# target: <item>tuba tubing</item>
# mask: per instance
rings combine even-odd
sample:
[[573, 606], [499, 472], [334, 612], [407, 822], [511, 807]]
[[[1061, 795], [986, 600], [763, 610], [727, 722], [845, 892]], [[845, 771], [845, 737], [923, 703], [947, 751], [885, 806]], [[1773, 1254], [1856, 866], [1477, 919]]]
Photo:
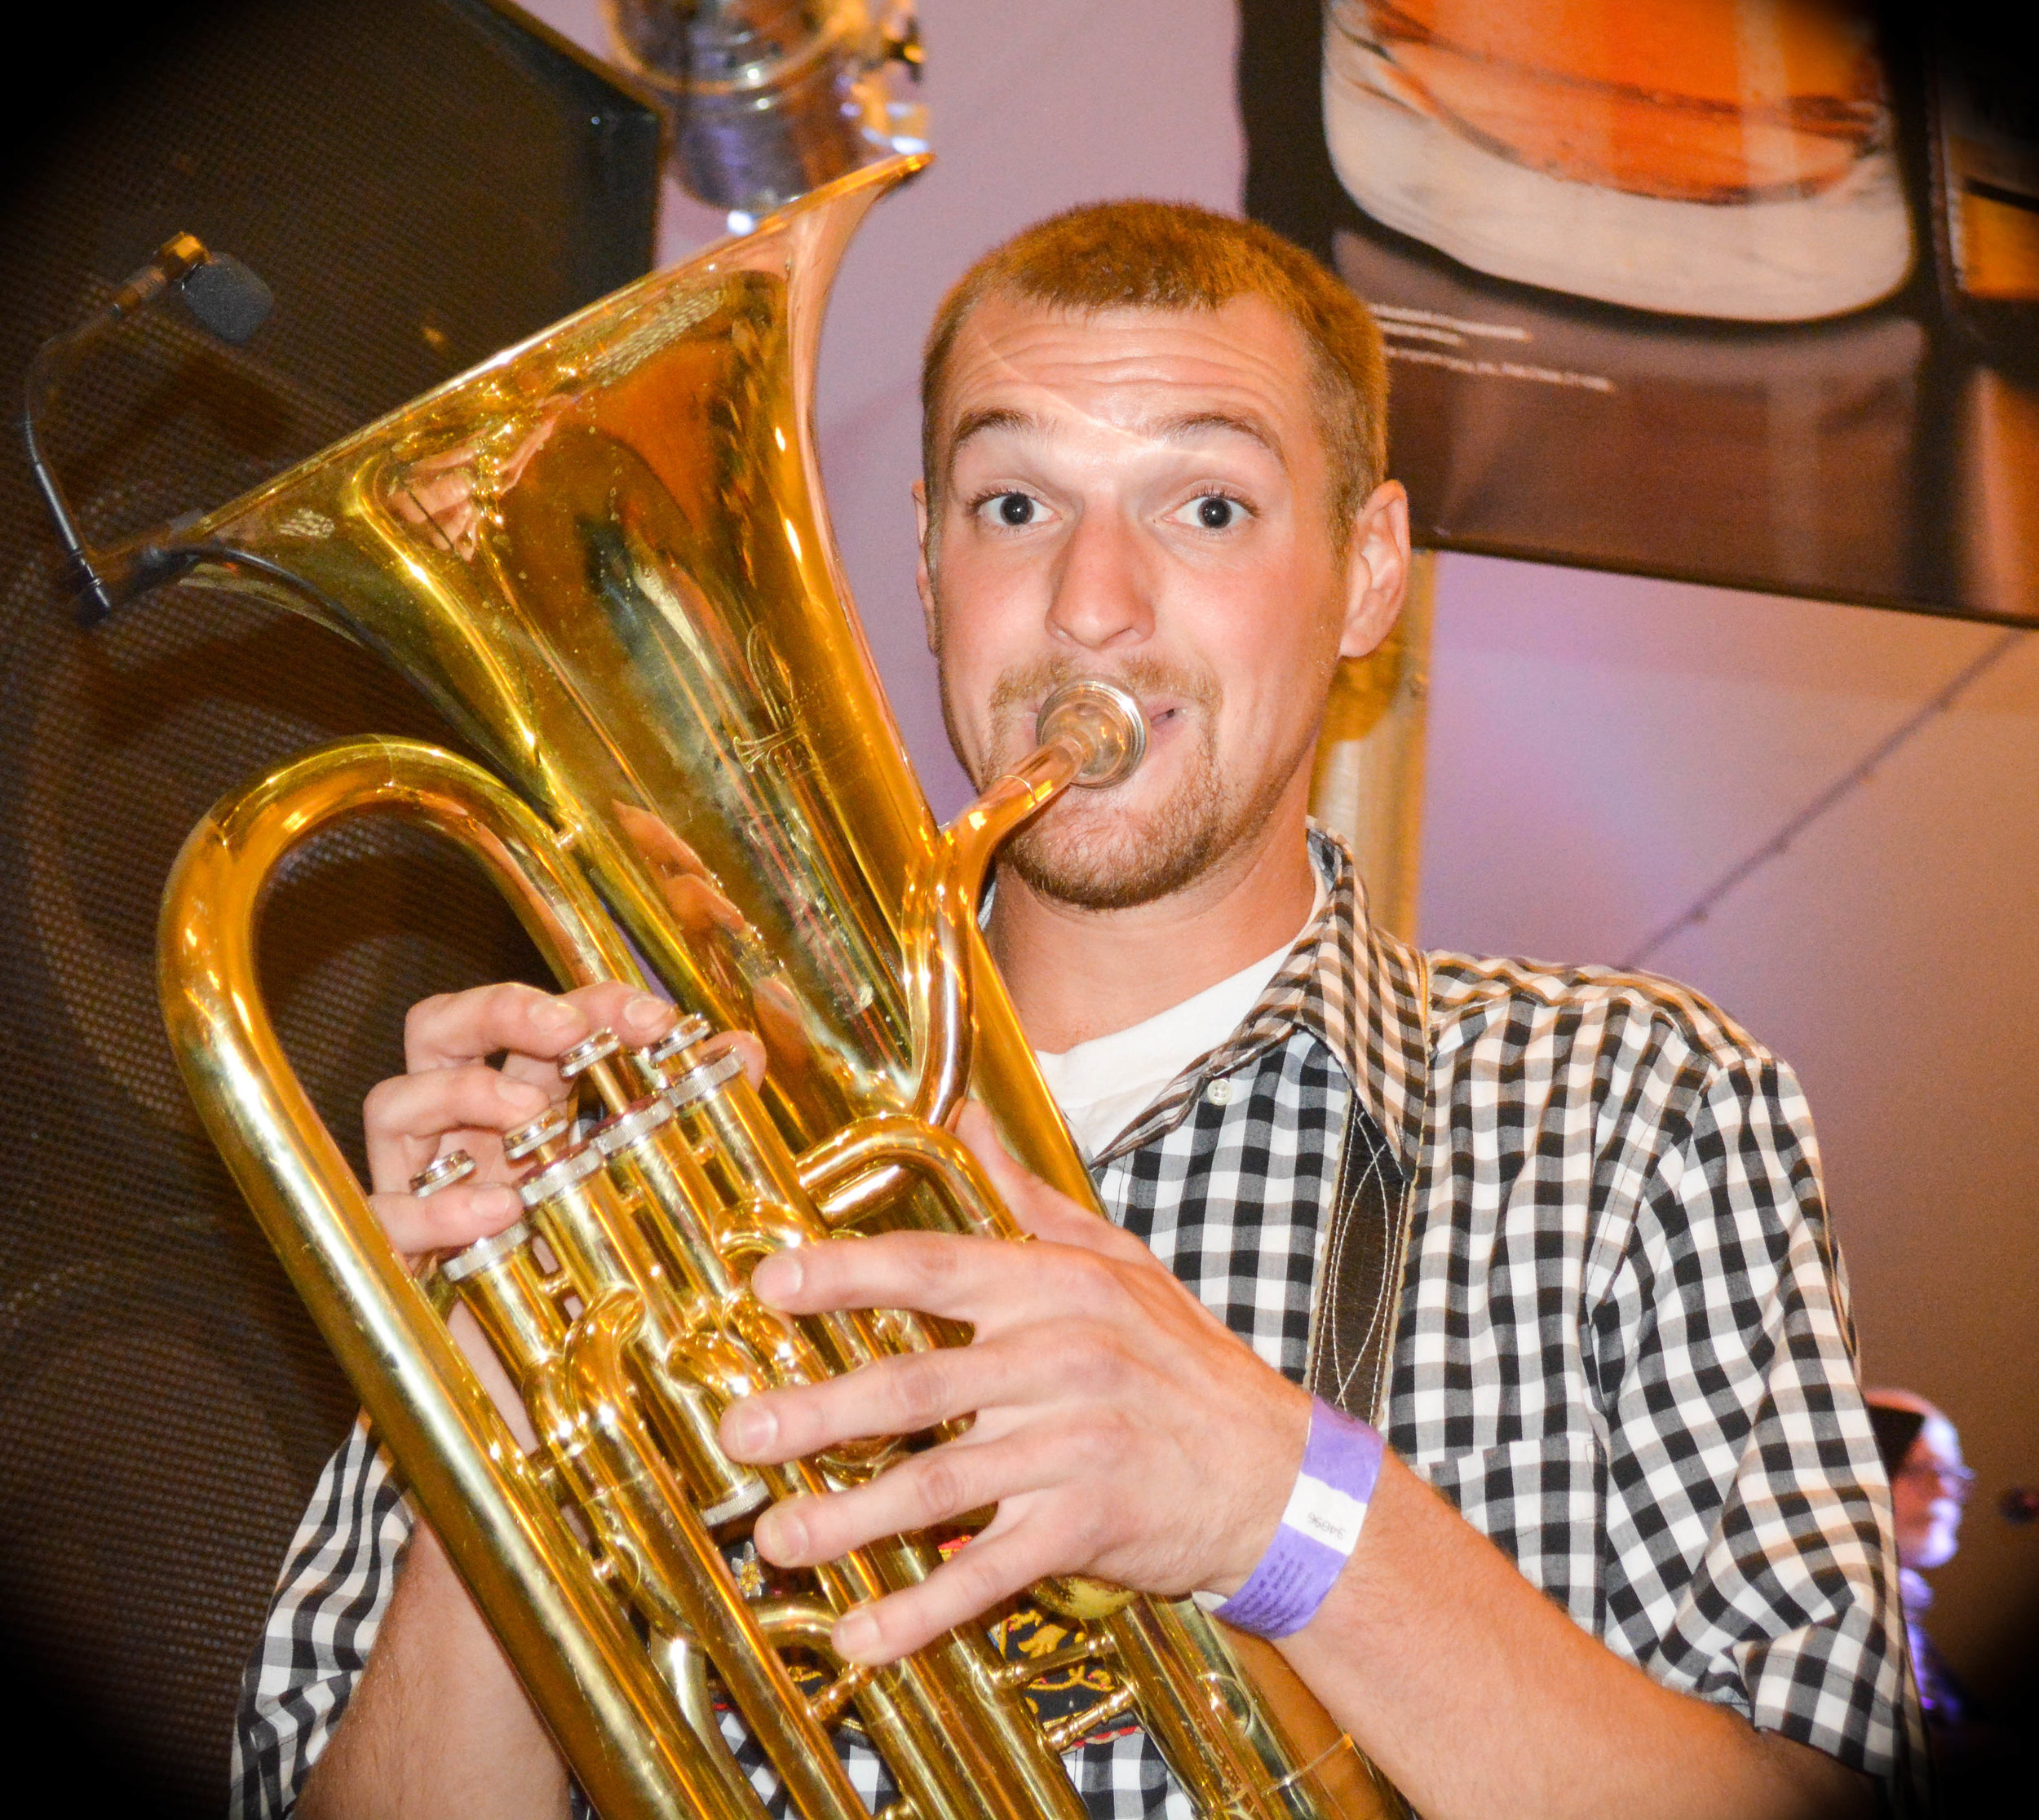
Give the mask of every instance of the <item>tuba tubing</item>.
[[293, 845], [343, 818], [372, 810], [396, 813], [453, 837], [490, 872], [550, 964], [568, 981], [640, 978], [582, 880], [550, 863], [551, 842], [537, 818], [484, 774], [459, 777], [449, 757], [400, 740], [355, 740], [307, 753], [221, 805], [187, 839], [166, 890], [159, 937], [159, 978], [168, 1034], [193, 1100], [244, 1197], [458, 1571], [599, 1812], [617, 1818], [697, 1813], [719, 1820], [758, 1820], [764, 1809], [746, 1787], [741, 1795], [684, 1717], [458, 1346], [391, 1246], [345, 1160], [290, 1070], [255, 984], [256, 918], [263, 886]]
[[[380, 1435], [590, 1799], [605, 1816], [697, 1813], [723, 1820], [763, 1811], [712, 1738], [692, 1728], [544, 1482], [564, 1478], [626, 1584], [705, 1651], [804, 1815], [852, 1820], [864, 1813], [810, 1704], [793, 1685], [635, 1405], [647, 1387], [624, 1359], [647, 1314], [635, 1290], [612, 1288], [582, 1311], [555, 1358], [520, 1372], [540, 1434], [570, 1437], [546, 1467], [528, 1462], [420, 1284], [406, 1269], [281, 1054], [253, 970], [257, 914], [266, 882], [295, 846], [352, 815], [388, 813], [446, 834], [481, 861], [564, 986], [643, 978], [605, 915], [536, 816], [477, 766], [418, 741], [346, 740], [306, 754], [219, 806], [189, 837], [166, 888], [158, 975], [171, 1044], [210, 1134]], [[1011, 1820], [1084, 1811], [1044, 1738], [1028, 1727], [983, 1637], [960, 1634], [851, 1691], [919, 1813]], [[856, 1553], [821, 1573], [834, 1613], [900, 1587], [931, 1564], [903, 1544]], [[975, 1198], [971, 1224], [984, 1225], [995, 1204], [968, 1153], [945, 1133], [920, 1133], [947, 1180]], [[829, 1153], [881, 1167], [905, 1146], [882, 1128], [863, 1146]], [[461, 1282], [482, 1296], [511, 1261], [493, 1258]], [[781, 1473], [778, 1494], [825, 1488], [809, 1470]], [[731, 1235], [747, 1253], [772, 1248], [756, 1226]], [[760, 1112], [738, 1088], [732, 1119], [756, 1126]], [[810, 1240], [829, 1230], [816, 1217], [781, 1237]], [[768, 1380], [720, 1380], [734, 1395]], [[797, 1164], [780, 1175], [802, 1198]]]

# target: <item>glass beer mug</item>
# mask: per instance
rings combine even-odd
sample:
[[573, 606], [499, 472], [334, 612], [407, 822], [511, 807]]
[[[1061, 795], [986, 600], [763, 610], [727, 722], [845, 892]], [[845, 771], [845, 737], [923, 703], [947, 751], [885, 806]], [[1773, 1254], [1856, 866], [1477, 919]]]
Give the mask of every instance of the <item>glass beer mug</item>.
[[1866, 307], [1901, 285], [1913, 263], [1913, 236], [1893, 146], [1891, 110], [1867, 7], [1843, 0], [1329, 0], [1323, 99], [1328, 145], [1342, 184], [1367, 214], [1481, 272], [1643, 310], [1754, 321], [1810, 320]]

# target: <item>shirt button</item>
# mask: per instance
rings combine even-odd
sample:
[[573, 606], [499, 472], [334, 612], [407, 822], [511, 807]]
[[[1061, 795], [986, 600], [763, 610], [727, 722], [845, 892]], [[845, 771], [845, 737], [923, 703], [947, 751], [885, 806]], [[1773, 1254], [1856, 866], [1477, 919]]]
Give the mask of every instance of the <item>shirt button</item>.
[[1232, 1078], [1221, 1076], [1210, 1081], [1205, 1090], [1205, 1097], [1210, 1103], [1221, 1107], [1232, 1103], [1237, 1092], [1237, 1084]]

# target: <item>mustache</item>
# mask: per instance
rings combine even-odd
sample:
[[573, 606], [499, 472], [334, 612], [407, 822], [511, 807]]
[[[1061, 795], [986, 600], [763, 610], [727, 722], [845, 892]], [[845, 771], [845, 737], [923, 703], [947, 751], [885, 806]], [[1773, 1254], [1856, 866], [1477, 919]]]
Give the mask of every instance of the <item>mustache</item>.
[[1002, 674], [992, 689], [989, 705], [994, 718], [1029, 707], [1064, 683], [1079, 680], [1103, 680], [1127, 689], [1143, 702], [1154, 696], [1174, 697], [1201, 710], [1208, 717], [1214, 715], [1222, 700], [1223, 689], [1214, 673], [1201, 667], [1175, 663], [1150, 655], [1137, 655], [1109, 664], [1059, 653], [1016, 666]]

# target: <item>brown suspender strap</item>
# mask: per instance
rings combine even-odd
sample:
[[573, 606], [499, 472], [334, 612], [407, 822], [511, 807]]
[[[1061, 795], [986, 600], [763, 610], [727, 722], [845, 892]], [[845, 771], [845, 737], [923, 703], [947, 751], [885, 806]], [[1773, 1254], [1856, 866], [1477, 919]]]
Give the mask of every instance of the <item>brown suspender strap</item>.
[[1307, 1378], [1310, 1391], [1349, 1414], [1383, 1427], [1410, 1211], [1409, 1185], [1388, 1138], [1356, 1098], [1348, 1120], [1325, 1253]]
[[[1402, 1168], [1389, 1137], [1364, 1106], [1356, 1090], [1347, 1122], [1338, 1177], [1316, 1292], [1306, 1384], [1312, 1394], [1386, 1432], [1395, 1345], [1415, 1200], [1415, 1177]], [[1428, 1032], [1429, 969], [1419, 954], [1417, 984]], [[1427, 1118], [1427, 1089], [1418, 1102], [1419, 1117]]]

